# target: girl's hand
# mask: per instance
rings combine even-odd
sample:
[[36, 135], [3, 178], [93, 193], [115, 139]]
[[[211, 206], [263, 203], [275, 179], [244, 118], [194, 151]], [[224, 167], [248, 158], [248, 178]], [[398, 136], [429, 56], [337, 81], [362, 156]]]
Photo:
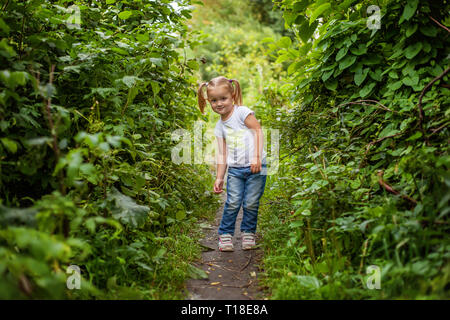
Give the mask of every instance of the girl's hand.
[[253, 173], [257, 173], [261, 171], [262, 167], [261, 159], [258, 157], [254, 157], [251, 162], [251, 172]]
[[223, 179], [216, 179], [215, 183], [214, 184], [214, 193], [218, 194], [222, 192], [223, 191], [223, 187], [224, 181]]

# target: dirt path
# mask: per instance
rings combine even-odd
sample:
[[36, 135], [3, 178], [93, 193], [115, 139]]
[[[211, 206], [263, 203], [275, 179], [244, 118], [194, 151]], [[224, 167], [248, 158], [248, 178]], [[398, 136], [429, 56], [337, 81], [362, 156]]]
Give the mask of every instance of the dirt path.
[[[262, 291], [258, 289], [257, 279], [259, 270], [257, 266], [262, 256], [262, 250], [258, 249], [246, 251], [243, 251], [241, 245], [241, 233], [239, 230], [243, 212], [242, 206], [237, 218], [235, 235], [233, 238], [234, 252], [220, 252], [217, 247], [218, 237], [217, 231], [219, 226], [224, 205], [226, 198], [226, 193], [222, 192], [223, 203], [217, 211], [213, 225], [204, 228], [205, 238], [199, 242], [207, 249], [202, 254], [202, 261], [196, 264], [197, 267], [205, 271], [209, 277], [208, 279], [191, 279], [187, 281], [188, 299], [193, 300], [241, 300], [264, 299]], [[259, 239], [257, 234], [257, 245]]]

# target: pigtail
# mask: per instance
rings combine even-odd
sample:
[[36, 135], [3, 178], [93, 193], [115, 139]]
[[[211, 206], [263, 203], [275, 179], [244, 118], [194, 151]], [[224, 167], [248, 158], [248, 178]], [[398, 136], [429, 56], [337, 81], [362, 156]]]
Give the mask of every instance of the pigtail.
[[197, 93], [198, 97], [198, 103], [201, 113], [204, 114], [204, 110], [206, 105], [206, 100], [204, 97], [203, 87], [207, 86], [207, 83], [205, 82], [200, 85]]
[[233, 97], [234, 103], [240, 106], [243, 104], [241, 87], [240, 86], [239, 81], [235, 79], [231, 79], [232, 83], [234, 83], [235, 86], [234, 87]]

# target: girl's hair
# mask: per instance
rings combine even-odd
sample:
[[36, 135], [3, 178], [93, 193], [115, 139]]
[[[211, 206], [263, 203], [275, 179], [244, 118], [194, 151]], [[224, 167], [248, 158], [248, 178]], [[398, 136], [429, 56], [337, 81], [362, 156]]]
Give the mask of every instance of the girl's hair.
[[242, 94], [240, 85], [237, 79], [228, 79], [222, 76], [220, 76], [212, 79], [208, 82], [201, 83], [198, 89], [198, 104], [201, 111], [203, 115], [206, 104], [206, 100], [204, 96], [203, 88], [206, 87], [207, 89], [223, 85], [228, 87], [232, 95], [233, 102], [238, 105], [242, 105]]

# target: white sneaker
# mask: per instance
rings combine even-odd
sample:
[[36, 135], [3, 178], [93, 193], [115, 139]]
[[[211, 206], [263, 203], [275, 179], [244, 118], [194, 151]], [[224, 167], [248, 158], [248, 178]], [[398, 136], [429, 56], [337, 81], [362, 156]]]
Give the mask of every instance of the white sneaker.
[[232, 240], [232, 235], [230, 234], [221, 234], [223, 235], [219, 235], [219, 244], [218, 244], [220, 252], [221, 251], [234, 251]]
[[255, 240], [255, 234], [253, 233], [247, 232], [243, 232], [242, 235], [242, 249], [245, 250], [249, 250], [255, 248], [256, 245]]

